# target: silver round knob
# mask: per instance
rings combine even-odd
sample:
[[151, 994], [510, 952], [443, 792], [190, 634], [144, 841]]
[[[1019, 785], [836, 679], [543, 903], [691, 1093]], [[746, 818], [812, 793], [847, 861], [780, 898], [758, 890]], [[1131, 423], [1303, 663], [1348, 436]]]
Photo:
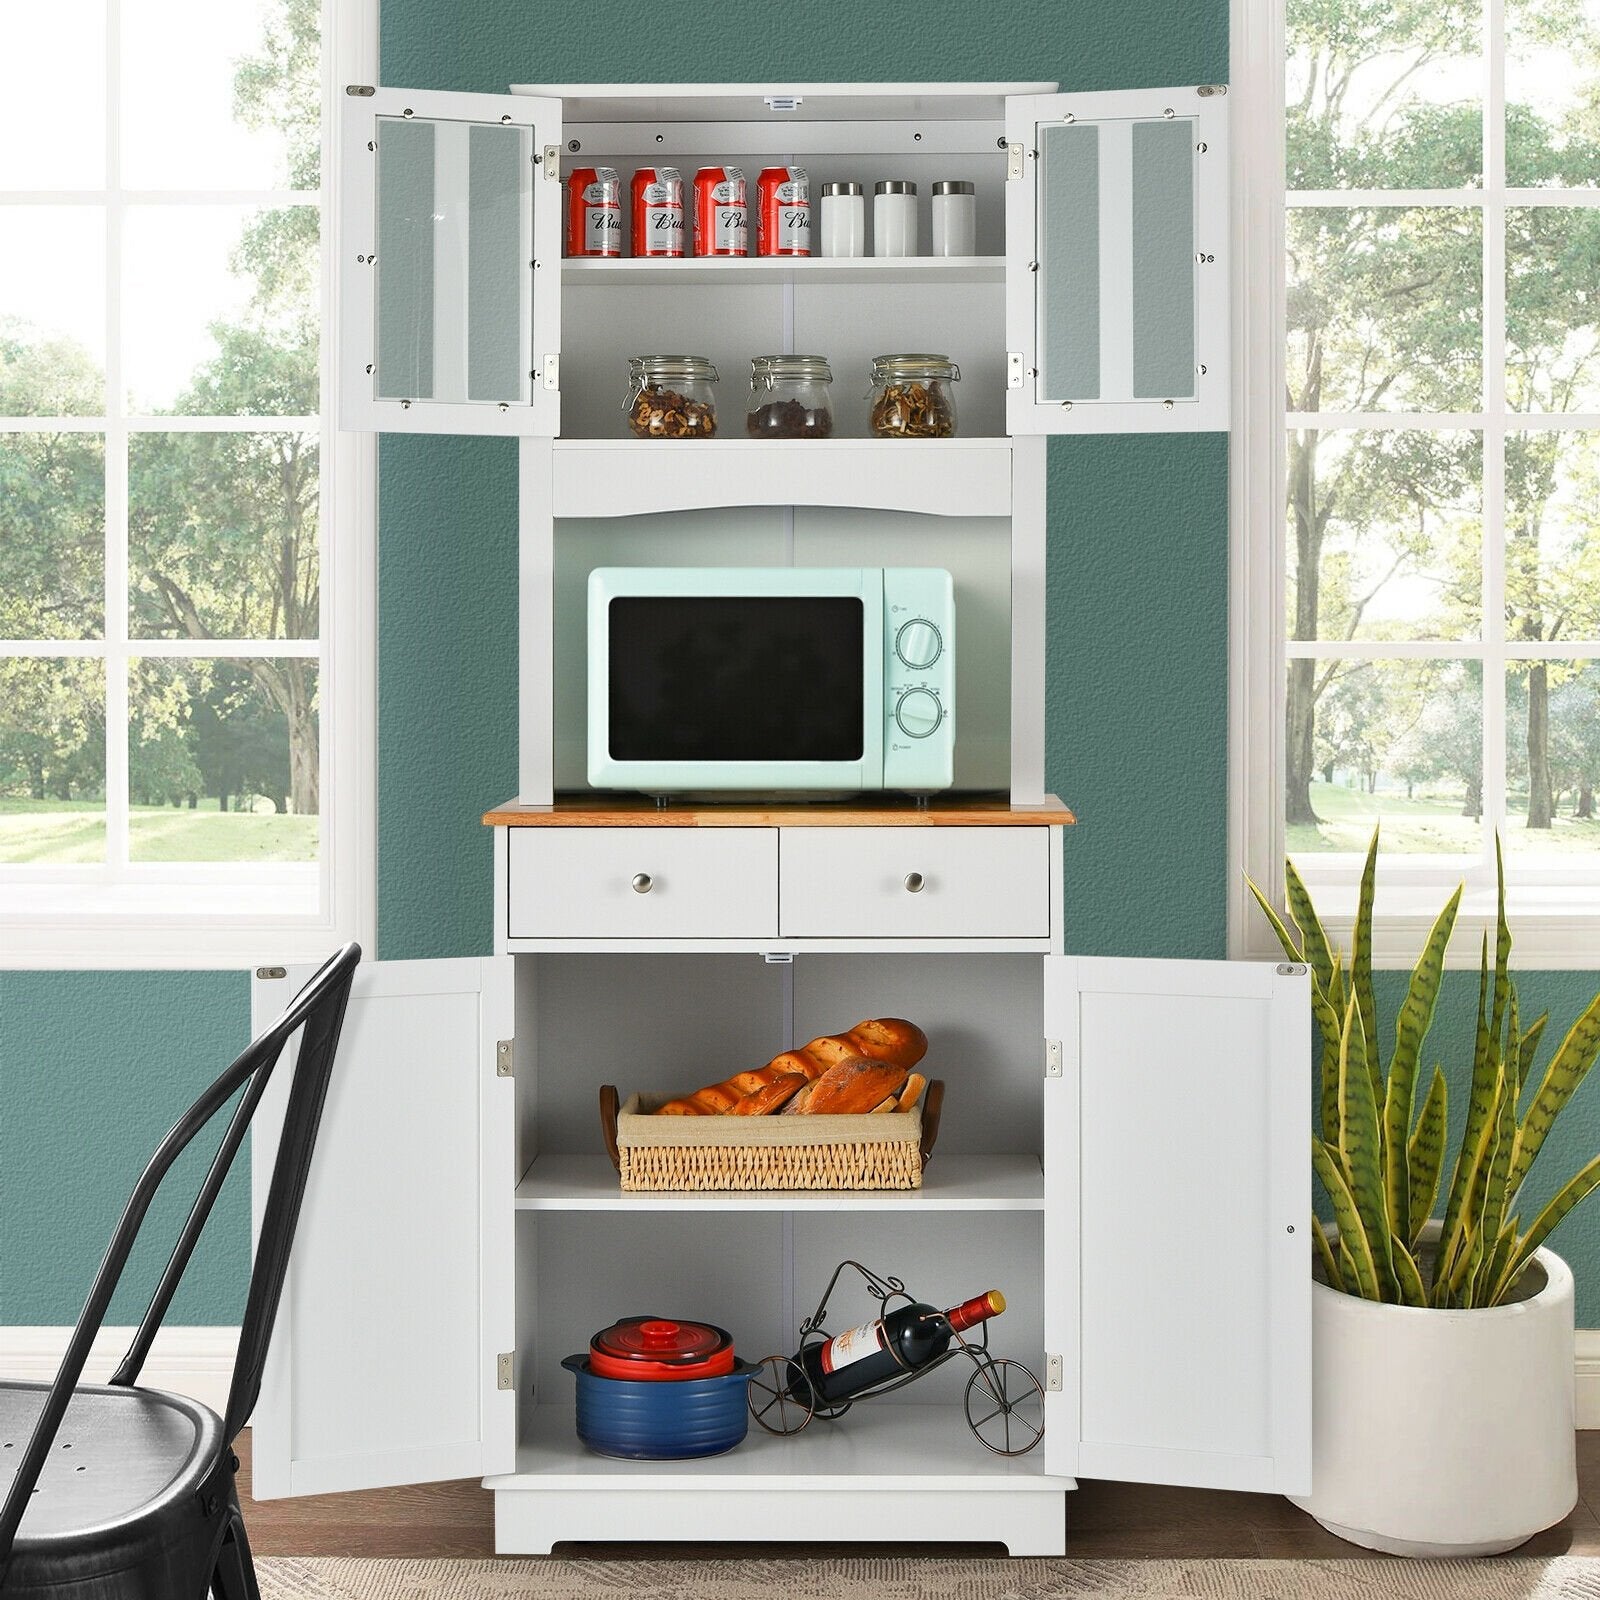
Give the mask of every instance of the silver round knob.
[[907, 874], [904, 880], [904, 888], [911, 893], [920, 893], [925, 885], [925, 878], [919, 871]]
[[653, 888], [653, 879], [649, 873], [637, 873], [632, 879], [632, 887], [637, 894], [648, 894]]

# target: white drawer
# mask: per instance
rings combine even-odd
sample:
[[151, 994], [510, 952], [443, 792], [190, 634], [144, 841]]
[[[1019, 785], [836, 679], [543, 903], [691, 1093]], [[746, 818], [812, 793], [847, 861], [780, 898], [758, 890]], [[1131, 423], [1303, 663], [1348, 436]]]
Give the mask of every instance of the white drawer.
[[679, 829], [658, 827], [546, 828], [510, 828], [508, 932], [510, 938], [630, 939], [635, 938], [742, 938], [774, 935], [777, 927], [777, 830], [758, 828]]
[[785, 937], [1012, 938], [1050, 936], [1049, 828], [1045, 827], [785, 828], [780, 830], [780, 930]]

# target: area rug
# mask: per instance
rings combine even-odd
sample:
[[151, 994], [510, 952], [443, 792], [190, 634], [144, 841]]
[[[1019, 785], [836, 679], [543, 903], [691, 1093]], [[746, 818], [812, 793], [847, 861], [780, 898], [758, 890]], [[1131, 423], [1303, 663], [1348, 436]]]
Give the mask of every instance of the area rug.
[[1600, 1557], [1510, 1558], [1485, 1562], [1406, 1562], [1370, 1559], [1155, 1561], [931, 1558], [668, 1561], [579, 1560], [559, 1558], [496, 1561], [267, 1558], [257, 1561], [263, 1600], [968, 1600], [1600, 1600]]

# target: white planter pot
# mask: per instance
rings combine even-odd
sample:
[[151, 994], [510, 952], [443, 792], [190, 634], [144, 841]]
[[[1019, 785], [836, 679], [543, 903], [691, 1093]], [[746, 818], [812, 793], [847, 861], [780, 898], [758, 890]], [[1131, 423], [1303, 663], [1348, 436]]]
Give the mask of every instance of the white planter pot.
[[1523, 1299], [1501, 1307], [1469, 1311], [1418, 1309], [1369, 1302], [1313, 1284], [1313, 1493], [1291, 1499], [1337, 1536], [1372, 1549], [1412, 1556], [1488, 1555], [1510, 1549], [1565, 1517], [1577, 1499], [1574, 1424], [1574, 1299], [1572, 1275], [1560, 1257], [1540, 1249], [1524, 1279]]

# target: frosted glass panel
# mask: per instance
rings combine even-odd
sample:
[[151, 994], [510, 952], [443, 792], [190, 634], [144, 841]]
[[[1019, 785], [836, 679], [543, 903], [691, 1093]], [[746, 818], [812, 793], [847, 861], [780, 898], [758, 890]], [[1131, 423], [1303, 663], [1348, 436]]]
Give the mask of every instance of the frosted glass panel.
[[435, 128], [432, 123], [384, 118], [377, 122], [377, 194], [376, 393], [379, 398], [419, 398], [433, 395], [435, 264], [434, 256]]
[[512, 401], [522, 393], [520, 230], [521, 226], [525, 133], [517, 127], [473, 126], [470, 131], [467, 375], [469, 400]]
[[1097, 127], [1060, 124], [1040, 128], [1039, 219], [1040, 256], [1039, 273], [1040, 371], [1039, 394], [1043, 400], [1093, 399], [1101, 393], [1100, 296], [1100, 131]]
[[1193, 124], [1181, 120], [1139, 122], [1132, 127], [1132, 291], [1133, 393], [1136, 398], [1192, 397], [1195, 389], [1194, 234]]
[[531, 304], [526, 236], [531, 206], [531, 135], [525, 127], [457, 121], [384, 118], [378, 120], [375, 397], [510, 405], [527, 401]]

